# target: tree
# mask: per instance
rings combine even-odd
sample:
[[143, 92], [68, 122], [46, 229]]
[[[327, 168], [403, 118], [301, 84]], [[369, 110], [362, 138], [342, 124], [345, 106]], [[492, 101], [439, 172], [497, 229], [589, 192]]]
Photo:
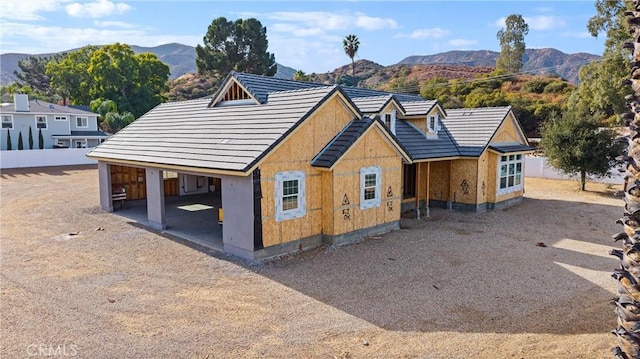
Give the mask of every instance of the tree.
[[110, 112], [105, 115], [104, 125], [106, 129], [110, 132], [116, 132], [120, 130], [128, 125], [134, 121], [135, 119], [134, 115], [129, 112], [120, 112], [122, 113], [114, 112]]
[[19, 132], [18, 145], [17, 149], [19, 150], [23, 150], [24, 148], [22, 136], [22, 134], [23, 133]]
[[610, 174], [610, 170], [616, 163], [615, 157], [620, 153], [621, 145], [612, 143], [616, 135], [610, 128], [602, 128], [600, 124], [592, 119], [583, 117], [576, 112], [566, 111], [563, 116], [550, 119], [543, 125], [541, 145], [550, 163], [556, 168], [568, 174], [579, 174], [581, 191], [585, 191], [586, 175], [606, 176]]
[[53, 61], [58, 61], [64, 56], [60, 54], [56, 54], [48, 57], [30, 56], [17, 62], [20, 71], [17, 70], [13, 72], [23, 85], [27, 86], [35, 93], [49, 100], [52, 100], [54, 96], [54, 92], [51, 86], [49, 77], [46, 73], [46, 63]]
[[98, 50], [98, 46], [86, 46], [78, 50], [65, 54], [62, 58], [57, 61], [49, 61], [46, 65], [46, 73], [50, 78], [52, 88], [55, 93], [62, 97], [64, 106], [68, 104], [68, 100], [73, 104], [86, 104], [90, 102], [91, 98], [89, 92], [93, 84], [93, 80], [88, 72], [91, 58], [94, 52]]
[[292, 79], [298, 81], [309, 81], [309, 79], [305, 72], [301, 70], [297, 70], [293, 75]]
[[34, 141], [33, 139], [32, 128], [33, 127], [29, 126], [28, 138], [29, 148], [31, 151], [33, 148]]
[[92, 99], [100, 98], [115, 101], [121, 110], [133, 113], [137, 118], [166, 99], [163, 94], [168, 90], [167, 82], [170, 71], [168, 66], [160, 61], [155, 55], [148, 53], [135, 54], [129, 45], [117, 43], [100, 47], [88, 46], [68, 54], [58, 62], [49, 62], [46, 67], [47, 73], [51, 76], [52, 86], [60, 96], [66, 99], [70, 99], [72, 104], [89, 104]]
[[38, 135], [38, 139], [39, 149], [44, 149], [44, 140], [42, 132], [42, 130], [40, 127]]
[[528, 34], [529, 28], [520, 14], [512, 14], [507, 17], [505, 22], [506, 28], [500, 29], [497, 34], [501, 49], [500, 54], [496, 62], [496, 70], [505, 72], [508, 74], [514, 74], [519, 72], [523, 65], [523, 56], [525, 52], [525, 47], [524, 36]]
[[11, 134], [10, 130], [7, 130], [7, 150], [12, 150], [12, 143]]
[[196, 65], [199, 74], [219, 81], [225, 77], [229, 72], [234, 71], [273, 76], [277, 70], [275, 56], [267, 51], [268, 45], [267, 30], [256, 18], [240, 19], [232, 22], [223, 17], [219, 17], [210, 24], [203, 39], [203, 45], [196, 45]]
[[355, 76], [355, 65], [354, 58], [359, 48], [359, 40], [356, 35], [350, 34], [345, 37], [343, 41], [343, 48], [347, 56], [351, 59], [352, 63], [352, 76]]

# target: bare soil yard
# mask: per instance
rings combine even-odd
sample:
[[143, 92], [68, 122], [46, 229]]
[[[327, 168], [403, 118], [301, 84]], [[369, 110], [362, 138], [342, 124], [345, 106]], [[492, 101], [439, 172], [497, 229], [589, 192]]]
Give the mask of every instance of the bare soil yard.
[[58, 352], [85, 358], [467, 358], [610, 358], [615, 320], [611, 303], [616, 282], [609, 275], [619, 262], [606, 252], [616, 246], [609, 237], [620, 228], [614, 222], [622, 213], [622, 201], [611, 195], [617, 189], [589, 183], [587, 193], [580, 193], [575, 182], [526, 178], [526, 200], [516, 207], [485, 213], [466, 213], [434, 210], [430, 219], [403, 221], [403, 230], [341, 248], [322, 248], [259, 265], [247, 264], [214, 252], [205, 253], [135, 225], [123, 217], [102, 211], [99, 206], [97, 171], [94, 167], [7, 170], [1, 174], [1, 319], [1, 358], [35, 357]]

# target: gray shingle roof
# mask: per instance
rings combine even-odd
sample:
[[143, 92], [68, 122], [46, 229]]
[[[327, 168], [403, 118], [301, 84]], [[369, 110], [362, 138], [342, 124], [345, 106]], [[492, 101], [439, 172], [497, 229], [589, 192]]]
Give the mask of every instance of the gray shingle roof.
[[343, 87], [343, 92], [353, 100], [357, 99], [355, 98], [368, 97], [387, 96], [392, 93], [400, 102], [423, 101], [425, 99], [418, 95], [414, 95], [399, 93], [393, 93], [375, 90], [362, 88], [350, 87]]
[[80, 115], [98, 115], [91, 112], [76, 108], [68, 106], [64, 106], [51, 103], [39, 100], [29, 100], [29, 111], [15, 111], [15, 105], [12, 103], [4, 104], [0, 109], [0, 113], [26, 114], [31, 113], [43, 113], [58, 114], [65, 115], [63, 114]]
[[259, 102], [264, 104], [267, 100], [268, 94], [272, 92], [286, 91], [322, 87], [326, 85], [316, 83], [290, 80], [277, 78], [269, 76], [250, 74], [235, 72], [231, 72], [228, 77], [233, 77], [245, 87]]
[[401, 102], [404, 109], [406, 115], [408, 116], [421, 115], [425, 115], [437, 104], [437, 100], [425, 100], [423, 99], [418, 101], [405, 101]]
[[336, 86], [324, 86], [308, 89], [269, 93], [268, 103], [261, 105], [246, 105], [215, 107], [208, 107], [209, 98], [162, 104], [153, 109], [94, 149], [87, 155], [95, 157], [210, 169], [238, 171], [246, 171], [306, 118], [323, 100], [340, 89]]
[[393, 95], [389, 94], [385, 94], [387, 95], [379, 96], [352, 98], [353, 103], [358, 107], [361, 112], [369, 114], [380, 112], [385, 105], [391, 100]]
[[523, 152], [528, 151], [535, 151], [535, 147], [533, 147], [513, 142], [515, 143], [507, 143], [493, 144], [489, 145], [489, 148], [501, 153]]
[[424, 133], [407, 121], [399, 120], [396, 123], [396, 136], [401, 144], [405, 148], [412, 160], [421, 160], [439, 158], [454, 157], [461, 156], [455, 142], [447, 129], [443, 126], [439, 132], [437, 139], [427, 139]]
[[510, 105], [503, 107], [471, 108], [451, 109], [447, 110], [447, 116], [441, 120], [456, 142], [462, 156], [479, 156], [487, 145], [511, 109]]
[[356, 141], [359, 137], [363, 135], [366, 131], [376, 120], [366, 117], [360, 120], [355, 119], [348, 123], [343, 130], [339, 133], [312, 159], [311, 164], [313, 166], [327, 168], [331, 168], [341, 156], [345, 154], [348, 150]]

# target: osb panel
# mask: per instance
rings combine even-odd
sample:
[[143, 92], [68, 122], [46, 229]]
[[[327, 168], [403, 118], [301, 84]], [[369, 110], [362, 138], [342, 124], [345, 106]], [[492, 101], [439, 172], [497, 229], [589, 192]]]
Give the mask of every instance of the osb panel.
[[[127, 199], [132, 200], [142, 199], [146, 198], [146, 174], [144, 168], [139, 168], [115, 165], [110, 165], [112, 185], [112, 187], [124, 187], [127, 192]], [[138, 182], [138, 177], [141, 177], [142, 181]]]
[[[334, 225], [333, 236], [365, 228], [400, 219], [400, 208], [402, 177], [402, 159], [395, 150], [380, 133], [378, 129], [372, 129], [338, 162], [333, 172], [334, 197], [333, 202], [333, 219]], [[381, 184], [381, 206], [360, 211], [360, 168], [379, 165], [382, 169]], [[349, 204], [343, 205], [344, 195], [349, 199]], [[388, 210], [387, 202], [391, 202], [392, 211]], [[345, 210], [348, 210], [348, 216], [345, 218]], [[388, 196], [389, 186], [392, 193]]]
[[496, 132], [496, 133], [490, 142], [516, 142], [525, 144], [520, 137], [517, 129], [511, 116], [508, 116]]
[[[325, 187], [322, 182], [322, 172], [317, 170], [310, 165], [311, 159], [340, 131], [352, 120], [352, 115], [340, 102], [337, 97], [328, 101], [315, 113], [300, 125], [294, 134], [269, 155], [260, 166], [262, 183], [263, 237], [263, 244], [267, 246], [283, 243], [314, 235], [321, 234], [324, 223], [322, 212], [324, 191]], [[275, 174], [284, 171], [304, 171], [306, 175], [306, 207], [307, 213], [305, 217], [281, 222], [275, 222]], [[330, 202], [333, 196], [329, 196]]]
[[477, 159], [465, 159], [461, 160], [453, 160], [453, 168], [451, 176], [452, 196], [452, 200], [459, 203], [476, 204], [477, 196]]
[[488, 179], [488, 166], [489, 152], [485, 151], [480, 157], [477, 162], [478, 166], [477, 192], [476, 203], [482, 203], [486, 202], [489, 184], [487, 183]]
[[381, 112], [390, 112], [394, 110], [396, 110], [398, 116], [400, 113], [400, 112], [398, 108], [395, 104], [394, 102], [390, 102], [387, 106], [383, 108]]
[[450, 185], [450, 161], [438, 161], [436, 162], [431, 162], [430, 177], [430, 199], [444, 201], [449, 201]]
[[322, 189], [322, 220], [321, 233], [329, 235], [333, 235], [333, 225], [334, 221], [333, 212], [334, 205], [333, 204], [335, 194], [333, 190], [333, 173], [326, 171], [322, 173], [321, 177]]
[[487, 170], [487, 181], [486, 179], [487, 187], [487, 196], [486, 201], [490, 203], [496, 203], [497, 183], [497, 179], [498, 163], [500, 158], [497, 154], [489, 152], [487, 155], [488, 159]]
[[418, 128], [422, 133], [426, 133], [426, 117], [422, 118], [415, 118], [403, 120], [401, 121], [406, 121], [412, 124]]

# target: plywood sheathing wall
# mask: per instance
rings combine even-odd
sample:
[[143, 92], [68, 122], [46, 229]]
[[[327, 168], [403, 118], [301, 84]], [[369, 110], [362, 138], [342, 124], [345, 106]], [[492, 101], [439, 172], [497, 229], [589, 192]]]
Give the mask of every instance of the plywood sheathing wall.
[[463, 159], [459, 160], [454, 160], [453, 162], [450, 187], [451, 186], [450, 196], [452, 201], [457, 203], [472, 204], [476, 204], [477, 196], [477, 181], [478, 163], [477, 159]]
[[500, 159], [500, 156], [494, 153], [488, 151], [487, 156], [487, 186], [487, 192], [486, 201], [489, 203], [496, 203], [497, 181], [498, 163]]
[[[263, 243], [265, 247], [276, 245], [315, 235], [321, 234], [323, 225], [322, 214], [323, 190], [322, 172], [317, 170], [310, 165], [311, 160], [339, 131], [343, 129], [352, 118], [352, 114], [347, 110], [337, 97], [333, 97], [317, 110], [314, 114], [298, 127], [295, 133], [282, 143], [274, 152], [269, 155], [260, 166], [262, 176], [261, 181], [263, 197], [261, 201], [262, 213]], [[305, 217], [279, 222], [275, 222], [275, 185], [274, 178], [276, 173], [282, 171], [304, 171], [306, 175], [306, 213]]]
[[477, 162], [477, 180], [476, 184], [477, 186], [476, 191], [477, 195], [476, 200], [476, 204], [481, 204], [487, 202], [488, 187], [489, 186], [488, 179], [488, 174], [489, 166], [488, 162], [489, 158], [489, 151], [485, 151], [479, 158]]
[[503, 122], [490, 142], [498, 142], [496, 143], [505, 142], [517, 142], [522, 144], [526, 144], [521, 137], [517, 128], [514, 123], [515, 120], [510, 114]]
[[146, 176], [144, 168], [139, 168], [115, 165], [110, 165], [111, 175], [111, 183], [113, 188], [125, 187], [128, 200], [137, 200], [146, 198]]
[[426, 116], [423, 116], [419, 117], [415, 117], [404, 119], [401, 121], [406, 121], [412, 124], [422, 131], [422, 133], [426, 133]]
[[430, 194], [429, 198], [433, 200], [444, 201], [449, 201], [450, 185], [450, 161], [438, 161], [431, 163], [430, 176], [430, 189], [429, 187]]
[[[333, 186], [334, 190], [333, 211], [334, 230], [332, 235], [338, 235], [398, 220], [400, 219], [402, 191], [402, 159], [397, 152], [383, 135], [377, 127], [368, 131], [348, 152], [338, 163], [333, 170]], [[381, 205], [377, 207], [360, 210], [360, 168], [380, 165], [382, 171], [381, 184]], [[348, 202], [344, 200], [346, 195]]]

